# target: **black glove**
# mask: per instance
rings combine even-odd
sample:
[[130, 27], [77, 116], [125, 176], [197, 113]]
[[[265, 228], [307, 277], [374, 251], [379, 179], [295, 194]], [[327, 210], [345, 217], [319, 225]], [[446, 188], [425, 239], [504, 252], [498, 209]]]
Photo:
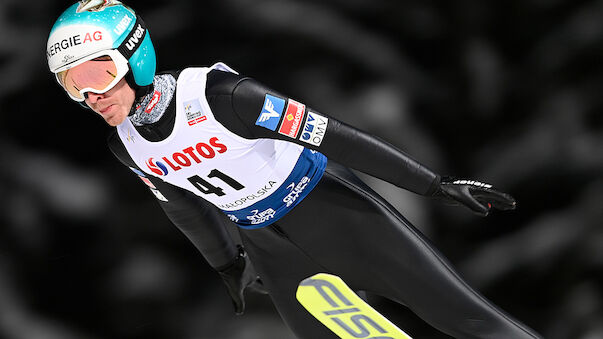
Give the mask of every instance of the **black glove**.
[[232, 300], [236, 315], [242, 315], [245, 310], [245, 305], [244, 292], [247, 287], [261, 293], [267, 293], [263, 287], [263, 285], [259, 277], [250, 264], [249, 259], [242, 246], [238, 246], [239, 252], [236, 258], [229, 264], [223, 268], [219, 268], [218, 272], [223, 281]]
[[443, 177], [438, 188], [433, 196], [443, 200], [448, 203], [465, 205], [475, 213], [482, 216], [487, 216], [491, 208], [502, 210], [513, 210], [516, 206], [516, 200], [508, 194], [499, 191], [493, 188], [492, 185], [473, 180], [459, 179], [448, 177]]

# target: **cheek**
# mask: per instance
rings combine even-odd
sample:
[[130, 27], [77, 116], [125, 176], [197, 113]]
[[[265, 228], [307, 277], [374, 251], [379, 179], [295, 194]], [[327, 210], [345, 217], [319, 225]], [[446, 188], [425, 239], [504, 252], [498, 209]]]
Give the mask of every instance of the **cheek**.
[[120, 107], [120, 111], [118, 115], [120, 120], [124, 121], [122, 120], [126, 118], [127, 118], [128, 115], [130, 111], [130, 107], [122, 106], [124, 107]]
[[92, 110], [96, 109], [94, 108], [92, 103], [88, 100], [90, 99], [85, 99], [84, 103], [85, 103], [86, 106]]
[[119, 90], [121, 103], [125, 106], [127, 106], [129, 112], [129, 108], [131, 108], [134, 103], [135, 99], [135, 91], [132, 89], [127, 85], [126, 86], [125, 80], [121, 80], [124, 82], [121, 85]]

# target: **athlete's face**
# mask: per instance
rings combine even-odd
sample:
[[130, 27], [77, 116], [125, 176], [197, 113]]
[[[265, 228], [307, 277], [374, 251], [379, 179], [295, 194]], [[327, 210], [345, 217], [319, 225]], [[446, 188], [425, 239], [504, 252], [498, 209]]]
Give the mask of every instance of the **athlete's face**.
[[97, 113], [111, 126], [116, 126], [122, 123], [128, 115], [135, 100], [135, 92], [127, 83], [123, 78], [117, 85], [105, 93], [99, 94], [89, 92], [85, 101], [88, 106]]

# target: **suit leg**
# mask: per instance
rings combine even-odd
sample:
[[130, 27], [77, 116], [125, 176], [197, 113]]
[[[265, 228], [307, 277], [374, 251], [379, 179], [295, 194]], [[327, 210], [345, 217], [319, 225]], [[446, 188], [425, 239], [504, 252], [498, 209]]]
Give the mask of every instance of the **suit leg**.
[[320, 183], [306, 199], [279, 222], [290, 241], [303, 249], [304, 253], [329, 271], [342, 277], [352, 288], [370, 291], [404, 304], [432, 326], [447, 334], [457, 338], [540, 338], [530, 329], [502, 311], [473, 289], [464, 281], [445, 258], [431, 245], [429, 241], [387, 202], [346, 169], [332, 163]]

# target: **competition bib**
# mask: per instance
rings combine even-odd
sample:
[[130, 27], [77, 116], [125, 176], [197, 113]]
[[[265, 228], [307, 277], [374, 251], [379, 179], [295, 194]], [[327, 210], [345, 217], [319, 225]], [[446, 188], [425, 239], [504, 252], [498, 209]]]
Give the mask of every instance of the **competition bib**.
[[204, 95], [207, 73], [214, 68], [225, 68], [222, 63], [209, 68], [192, 68], [184, 70], [178, 78], [176, 93], [176, 115], [174, 127], [170, 136], [160, 142], [152, 142], [145, 139], [137, 132], [128, 118], [117, 128], [118, 134], [133, 160], [141, 170], [164, 181], [187, 190], [215, 205], [242, 227], [256, 228], [265, 226], [277, 220], [285, 214], [307, 195], [320, 179], [326, 165], [326, 157], [320, 153], [308, 150], [299, 145], [283, 141], [270, 139], [245, 139], [229, 131], [216, 120]]

